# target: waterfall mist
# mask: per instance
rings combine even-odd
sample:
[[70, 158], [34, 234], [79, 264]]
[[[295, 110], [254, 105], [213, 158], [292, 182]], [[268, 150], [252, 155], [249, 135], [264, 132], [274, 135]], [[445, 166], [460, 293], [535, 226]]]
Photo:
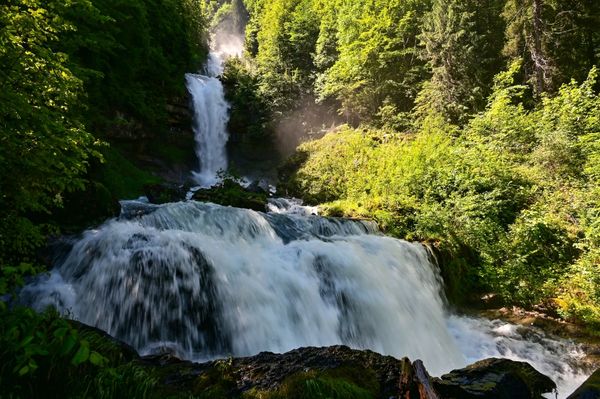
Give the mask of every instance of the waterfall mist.
[[224, 63], [227, 58], [235, 56], [241, 56], [243, 49], [243, 35], [228, 28], [224, 25], [217, 27], [212, 36], [210, 52], [202, 74], [185, 74], [187, 88], [190, 94], [194, 117], [193, 126], [196, 144], [196, 152], [199, 163], [199, 170], [192, 172], [195, 182], [202, 187], [210, 187], [219, 182], [219, 173], [227, 170], [228, 165], [226, 147], [229, 136], [227, 129], [230, 107], [225, 98], [224, 88], [218, 77], [223, 73]]

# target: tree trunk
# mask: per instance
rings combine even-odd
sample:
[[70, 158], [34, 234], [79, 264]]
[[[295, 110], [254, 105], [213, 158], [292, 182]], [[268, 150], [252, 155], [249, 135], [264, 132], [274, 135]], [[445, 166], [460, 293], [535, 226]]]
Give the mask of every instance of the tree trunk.
[[533, 43], [532, 56], [534, 72], [536, 95], [540, 95], [544, 90], [544, 78], [546, 66], [547, 63], [543, 54], [542, 45], [542, 36], [543, 32], [542, 21], [542, 14], [543, 0], [533, 0]]

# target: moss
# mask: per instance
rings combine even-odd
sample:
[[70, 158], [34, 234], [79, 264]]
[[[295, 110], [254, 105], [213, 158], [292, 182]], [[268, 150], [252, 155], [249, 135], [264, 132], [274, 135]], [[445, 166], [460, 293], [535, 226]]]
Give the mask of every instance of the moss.
[[147, 172], [140, 169], [126, 158], [114, 147], [104, 149], [103, 154], [105, 161], [97, 170], [93, 177], [104, 185], [115, 198], [122, 199], [127, 199], [136, 198], [143, 194], [143, 187], [146, 185], [160, 183], [161, 179]]
[[232, 179], [226, 179], [221, 185], [208, 189], [203, 189], [196, 192], [193, 198], [198, 201], [212, 202], [220, 205], [251, 209], [257, 211], [264, 211], [267, 203], [267, 194], [263, 192], [252, 192], [247, 190], [242, 187]]
[[288, 377], [274, 390], [263, 390], [253, 389], [244, 393], [243, 398], [248, 399], [288, 399], [367, 399], [379, 397], [379, 384], [373, 372], [359, 367], [342, 367], [321, 372], [314, 370], [292, 374]]
[[600, 397], [600, 369], [598, 369], [574, 392], [568, 398], [574, 399], [578, 399], [593, 398]]
[[215, 364], [206, 372], [197, 377], [194, 381], [192, 390], [193, 394], [202, 399], [213, 399], [238, 397], [238, 395], [236, 391], [237, 387], [235, 379], [233, 375], [233, 371], [230, 360], [221, 360], [215, 362]]
[[154, 156], [171, 164], [186, 162], [196, 162], [196, 155], [193, 149], [196, 145], [192, 135], [188, 136], [183, 136], [179, 138], [168, 141], [164, 140], [153, 140], [148, 147], [148, 152]]

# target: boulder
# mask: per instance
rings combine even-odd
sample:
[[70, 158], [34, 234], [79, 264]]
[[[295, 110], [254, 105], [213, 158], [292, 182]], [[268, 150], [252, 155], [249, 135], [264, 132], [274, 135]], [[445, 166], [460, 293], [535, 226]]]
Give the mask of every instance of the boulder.
[[600, 398], [600, 369], [598, 369], [576, 390], [570, 395], [569, 395], [567, 399], [593, 399]]
[[555, 383], [548, 377], [540, 373], [527, 363], [514, 361], [506, 359], [491, 358], [479, 361], [462, 369], [454, 370], [433, 381], [434, 388], [441, 398], [474, 399], [480, 398], [491, 399], [520, 399], [541, 398], [543, 393], [553, 392], [556, 388]]
[[193, 199], [197, 201], [215, 203], [220, 205], [251, 209], [257, 211], [265, 211], [267, 203], [267, 196], [265, 192], [255, 192], [248, 190], [232, 179], [225, 179], [221, 184], [207, 189], [200, 189], [194, 193]]
[[247, 358], [233, 358], [200, 364], [179, 361], [168, 356], [144, 358], [145, 365], [162, 368], [162, 389], [166, 392], [179, 392], [203, 397], [244, 398], [299, 398], [320, 397], [402, 399], [503, 398], [541, 398], [541, 394], [555, 389], [555, 384], [528, 364], [504, 359], [486, 359], [460, 370], [455, 370], [441, 378], [431, 378], [420, 360], [412, 362], [406, 358], [399, 360], [390, 356], [384, 356], [368, 350], [355, 350], [341, 345], [321, 348], [310, 347], [297, 349], [283, 354], [265, 352]]
[[187, 192], [185, 187], [180, 185], [169, 183], [163, 183], [159, 184], [150, 184], [144, 186], [144, 193], [148, 199], [152, 204], [161, 204], [180, 201], [185, 200], [186, 192]]

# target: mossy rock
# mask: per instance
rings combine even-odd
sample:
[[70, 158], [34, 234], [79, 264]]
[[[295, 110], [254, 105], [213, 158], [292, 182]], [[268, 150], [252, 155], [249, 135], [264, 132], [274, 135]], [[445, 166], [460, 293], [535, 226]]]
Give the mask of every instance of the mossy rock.
[[570, 395], [569, 395], [567, 399], [595, 399], [600, 398], [600, 369], [598, 369], [576, 390]]
[[479, 361], [462, 369], [455, 370], [433, 381], [433, 386], [441, 398], [474, 399], [480, 398], [491, 399], [525, 399], [542, 398], [542, 394], [554, 391], [556, 387], [555, 383], [548, 377], [540, 373], [527, 363], [495, 358], [491, 358]]
[[161, 204], [175, 202], [184, 200], [187, 191], [185, 187], [179, 185], [167, 183], [159, 183], [157, 184], [148, 184], [144, 186], [144, 193], [150, 202], [154, 204]]
[[225, 179], [220, 185], [207, 189], [201, 189], [195, 192], [193, 199], [197, 201], [206, 202], [211, 202], [220, 205], [251, 209], [257, 211], [265, 211], [267, 203], [267, 194], [264, 192], [259, 192], [246, 189], [231, 179]]

